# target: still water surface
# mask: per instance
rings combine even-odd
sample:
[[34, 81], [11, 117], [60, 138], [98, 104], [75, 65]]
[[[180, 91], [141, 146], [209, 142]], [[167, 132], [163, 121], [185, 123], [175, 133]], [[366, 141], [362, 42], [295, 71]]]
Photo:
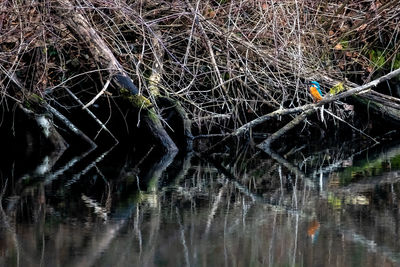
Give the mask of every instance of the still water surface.
[[118, 148], [107, 151], [64, 155], [59, 158], [39, 156], [36, 164], [26, 168], [26, 158], [19, 161], [8, 158], [2, 159], [1, 180], [2, 184], [0, 234], [0, 266], [400, 266], [400, 213], [399, 209], [400, 179], [400, 147], [393, 146], [349, 153], [328, 150], [308, 155], [297, 152], [297, 156], [287, 156], [284, 161], [278, 156], [246, 148], [205, 159], [194, 154], [171, 158], [135, 157], [133, 152]]

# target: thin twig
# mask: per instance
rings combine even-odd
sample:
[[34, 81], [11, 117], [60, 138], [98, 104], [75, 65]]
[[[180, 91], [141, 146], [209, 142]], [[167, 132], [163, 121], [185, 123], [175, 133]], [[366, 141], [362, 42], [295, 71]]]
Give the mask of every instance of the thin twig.
[[[86, 108], [85, 111], [95, 120], [98, 125], [108, 133], [109, 133], [111, 137], [115, 140], [116, 144], [120, 143], [119, 142], [118, 140], [104, 124], [95, 116], [93, 112]], [[73, 98], [82, 106], [85, 105], [80, 100], [70, 89], [66, 88], [65, 88], [66, 90], [71, 96]]]
[[377, 144], [379, 144], [379, 141], [378, 141], [374, 138], [370, 136], [363, 131], [355, 127], [349, 123], [337, 116], [331, 112], [325, 109], [324, 108], [324, 112], [325, 112], [335, 118], [344, 123], [350, 127], [354, 130], [358, 131], [360, 133], [365, 136], [369, 138]]
[[111, 81], [111, 78], [109, 78], [106, 82], [102, 90], [90, 101], [85, 105], [82, 108], [83, 110], [86, 109], [96, 101], [107, 89]]

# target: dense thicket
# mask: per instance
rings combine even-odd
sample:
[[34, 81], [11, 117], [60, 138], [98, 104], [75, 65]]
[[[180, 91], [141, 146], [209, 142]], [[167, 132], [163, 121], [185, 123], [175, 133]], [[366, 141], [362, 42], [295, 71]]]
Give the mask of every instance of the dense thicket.
[[[158, 107], [154, 94], [151, 90], [151, 77], [156, 62], [163, 67], [159, 70], [160, 78], [156, 84], [160, 94], [176, 100], [182, 105], [194, 124], [202, 127], [202, 132], [215, 126], [225, 132], [230, 132], [260, 115], [279, 109], [296, 107], [313, 102], [307, 91], [307, 83], [311, 80], [318, 80], [326, 92], [339, 81], [352, 86], [348, 79], [359, 84], [364, 83], [383, 73], [400, 67], [399, 19], [400, 7], [397, 1], [322, 1], [304, 0], [282, 1], [249, 0], [237, 1], [195, 1], [191, 0], [161, 1], [52, 0], [18, 1], [5, 0], [0, 3], [0, 85], [3, 109], [9, 108], [6, 104], [13, 102], [23, 103], [31, 93], [49, 103], [55, 103], [64, 110], [79, 106], [65, 90], [72, 88], [74, 93], [85, 105], [105, 86], [113, 71], [101, 64], [95, 47], [86, 39], [81, 38], [66, 20], [65, 14], [80, 14], [100, 37], [138, 88], [140, 94], [149, 98], [158, 113], [162, 116], [164, 109]], [[112, 84], [101, 97], [111, 100], [121, 94], [120, 90], [111, 90], [118, 85]], [[64, 3], [69, 2], [72, 8], [67, 8]]]

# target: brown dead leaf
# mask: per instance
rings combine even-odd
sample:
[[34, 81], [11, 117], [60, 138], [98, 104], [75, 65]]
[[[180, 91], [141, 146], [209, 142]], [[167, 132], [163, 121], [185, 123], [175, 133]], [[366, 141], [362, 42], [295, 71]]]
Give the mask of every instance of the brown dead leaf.
[[353, 53], [349, 51], [345, 52], [345, 54], [346, 56], [351, 58], [353, 55]]
[[328, 33], [329, 36], [333, 36], [334, 35], [334, 31], [330, 30]]
[[204, 15], [205, 18], [210, 19], [214, 18], [216, 15], [216, 11], [211, 9], [210, 9], [206, 10], [206, 11]]
[[342, 44], [339, 43], [335, 45], [337, 46], [334, 47], [335, 50], [342, 50], [343, 48]]

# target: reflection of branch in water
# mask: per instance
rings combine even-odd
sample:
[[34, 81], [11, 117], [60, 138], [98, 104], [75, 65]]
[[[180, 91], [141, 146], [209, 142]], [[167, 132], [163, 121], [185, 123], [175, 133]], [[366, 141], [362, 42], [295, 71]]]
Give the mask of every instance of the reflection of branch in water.
[[94, 213], [104, 220], [105, 221], [107, 221], [108, 217], [108, 212], [106, 208], [104, 208], [94, 200], [83, 194], [82, 195], [81, 197], [82, 199], [86, 205], [86, 206], [94, 209]]
[[272, 232], [269, 246], [269, 250], [268, 256], [269, 254], [268, 262], [268, 266], [273, 266], [274, 259], [274, 255], [272, 252], [274, 248], [275, 243], [277, 234], [276, 228], [277, 222], [277, 215], [278, 215], [276, 211], [274, 213], [274, 217], [272, 227]]
[[198, 157], [202, 160], [209, 162], [215, 166], [225, 177], [224, 182], [226, 181], [230, 182], [233, 186], [243, 194], [251, 199], [251, 201], [256, 202], [262, 203], [264, 205], [272, 209], [273, 210], [283, 210], [295, 213], [295, 214], [299, 212], [298, 210], [294, 210], [288, 207], [282, 206], [278, 204], [272, 203], [270, 200], [263, 197], [257, 194], [253, 193], [245, 186], [238, 182], [238, 179], [232, 174], [223, 166], [218, 162], [209, 157], [205, 156], [206, 155], [201, 156], [197, 154], [197, 158]]
[[3, 197], [6, 191], [7, 186], [8, 182], [8, 179], [6, 179], [1, 192], [0, 195], [0, 225], [5, 229], [11, 233], [14, 246], [16, 250], [17, 262], [17, 266], [20, 266], [20, 246], [19, 244], [17, 235], [14, 227], [10, 225], [8, 217], [4, 211], [3, 208]]
[[[164, 153], [158, 161], [151, 167], [145, 175], [142, 175], [144, 181], [148, 184], [152, 184], [157, 185], [156, 181], [157, 182], [158, 182], [162, 175], [162, 174], [173, 161], [177, 153], [178, 152], [175, 152], [171, 153]], [[155, 188], [151, 188], [150, 190], [155, 190]]]
[[139, 224], [140, 220], [140, 209], [138, 205], [136, 208], [136, 217], [134, 221], [134, 232], [135, 232], [139, 242], [139, 258], [141, 257], [142, 251], [142, 243], [143, 245], [141, 229]]
[[181, 241], [184, 251], [186, 266], [191, 266], [190, 263], [189, 255], [189, 251], [186, 243], [185, 234], [185, 230], [182, 224], [182, 220], [180, 215], [178, 207], [176, 207], [176, 213], [179, 226], [180, 230], [180, 235]]
[[286, 168], [304, 180], [306, 185], [311, 188], [314, 188], [315, 186], [314, 182], [306, 177], [306, 176], [302, 171], [292, 164], [287, 160], [275, 152], [271, 149], [266, 148], [262, 150], [278, 162]]
[[[369, 191], [374, 189], [375, 186], [380, 185], [399, 182], [399, 173], [395, 171], [389, 172], [385, 174], [384, 169], [379, 176], [375, 174], [376, 176], [371, 179], [369, 179], [366, 177], [360, 181], [356, 182], [353, 181], [350, 185], [331, 190], [335, 192], [352, 192], [356, 193]], [[377, 154], [377, 156], [369, 157], [368, 164], [363, 167], [358, 167], [363, 170], [373, 169], [377, 166], [381, 166], [381, 164], [385, 162], [389, 162], [390, 167], [391, 158], [393, 158], [400, 155], [400, 145], [391, 148], [384, 152]], [[339, 161], [333, 164], [326, 167], [315, 173], [330, 173], [337, 169], [341, 167], [340, 164], [344, 161]], [[373, 145], [356, 153], [351, 156], [352, 157], [366, 151], [376, 145]]]
[[287, 160], [277, 153], [271, 149], [262, 149], [262, 150], [286, 168], [295, 174], [302, 178], [304, 178], [306, 175], [300, 170], [295, 166], [292, 164]]
[[[136, 216], [137, 216], [136, 221], [139, 222], [140, 218], [139, 219], [140, 214], [138, 206], [134, 210], [131, 205], [125, 208], [129, 212], [120, 212], [114, 216], [121, 218], [117, 223], [115, 220], [109, 220], [106, 228], [101, 235], [97, 235], [95, 242], [89, 243], [93, 245], [87, 248], [78, 255], [83, 255], [74, 259], [69, 266], [93, 266], [96, 261], [109, 249], [114, 239], [118, 236], [119, 232], [126, 224], [134, 211], [137, 211]], [[148, 255], [144, 255], [143, 262], [150, 264], [152, 258], [151, 256], [157, 243], [160, 220], [160, 207], [157, 207], [151, 217], [153, 219], [150, 236], [145, 240], [148, 240], [148, 247], [142, 250], [149, 253]], [[157, 181], [165, 170], [171, 163], [175, 155], [173, 154], [165, 154], [151, 167], [148, 168], [148, 172], [142, 176], [149, 177]], [[88, 166], [93, 167], [99, 161], [105, 157], [110, 150], [98, 157], [93, 163]], [[135, 225], [140, 236], [139, 241], [141, 244], [142, 238], [139, 224]]]
[[369, 180], [362, 180], [358, 182], [350, 184], [350, 185], [330, 190], [331, 191], [337, 193], [357, 193], [368, 192], [372, 191], [378, 186], [382, 186], [388, 184], [395, 184], [400, 182], [400, 171], [393, 171], [386, 174], [384, 174], [378, 177], [373, 177], [373, 179], [368, 181]]
[[330, 173], [342, 167], [344, 163], [352, 160], [354, 156], [360, 155], [362, 153], [368, 150], [377, 145], [378, 144], [373, 144], [357, 152], [353, 153], [345, 159], [339, 159], [335, 161], [327, 166], [319, 168], [316, 168], [312, 175], [310, 176], [314, 177], [318, 177], [318, 175], [328, 173]]
[[57, 179], [58, 176], [62, 175], [68, 170], [73, 167], [76, 163], [80, 161], [84, 158], [95, 149], [93, 148], [91, 148], [89, 149], [80, 155], [74, 157], [63, 166], [56, 171], [53, 172], [48, 174], [45, 179], [45, 184], [47, 184], [51, 182], [56, 179]]
[[[171, 179], [168, 183], [168, 185], [170, 185], [175, 186], [179, 184], [182, 179], [186, 176], [191, 166], [191, 160], [193, 156], [193, 154], [194, 153], [190, 152], [186, 154], [182, 161], [178, 166], [179, 172], [175, 175], [174, 176], [172, 181]], [[163, 190], [167, 190], [168, 189], [166, 185], [165, 187], [164, 185]]]
[[61, 156], [63, 154], [64, 150], [60, 151], [56, 151], [51, 153], [44, 156], [41, 163], [37, 166], [33, 172], [24, 174], [21, 179], [21, 181], [26, 179], [38, 177], [42, 177], [47, 174], [49, 174], [51, 170]]
[[211, 225], [212, 221], [220, 203], [222, 198], [222, 196], [226, 188], [227, 184], [226, 182], [225, 182], [222, 187], [221, 187], [217, 196], [212, 206], [212, 208], [208, 217], [206, 227], [205, 232], [206, 236], [209, 232]]
[[[153, 166], [154, 167], [149, 168], [147, 173], [143, 175], [143, 179], [147, 184], [147, 192], [156, 198], [157, 203], [149, 203], [150, 207], [152, 207], [152, 213], [150, 217], [152, 219], [150, 225], [150, 235], [145, 239], [149, 241], [148, 242], [144, 249], [145, 253], [141, 261], [141, 265], [145, 266], [149, 266], [153, 261], [154, 256], [154, 252], [156, 249], [159, 231], [160, 230], [161, 212], [161, 207], [158, 202], [158, 195], [155, 194], [158, 189], [158, 184], [162, 175], [166, 169], [170, 166], [174, 159], [177, 153], [164, 153], [161, 157]], [[149, 197], [147, 201], [150, 201]]]
[[380, 253], [386, 257], [393, 262], [398, 263], [400, 262], [400, 253], [389, 248], [385, 246], [379, 245], [373, 240], [370, 240], [363, 236], [359, 234], [358, 234], [352, 230], [342, 230], [341, 232], [344, 238], [351, 242], [357, 243], [365, 247], [370, 251], [374, 252], [375, 253]]
[[96, 261], [100, 258], [103, 252], [107, 250], [110, 246], [112, 242], [118, 234], [121, 228], [126, 224], [127, 220], [122, 220], [120, 221], [115, 221], [111, 224], [110, 222], [96, 237], [96, 239], [93, 238], [95, 242], [87, 242], [88, 246], [80, 253], [78, 255], [77, 253], [78, 257], [70, 259], [67, 266], [80, 267], [93, 266]]
[[293, 254], [291, 255], [293, 259], [292, 260], [292, 266], [295, 266], [296, 260], [297, 251], [298, 235], [299, 218], [299, 214], [296, 214], [295, 217], [296, 218], [295, 229], [294, 239], [293, 246], [294, 246], [293, 250]]
[[90, 170], [94, 167], [95, 167], [97, 163], [103, 160], [107, 154], [113, 150], [116, 145], [115, 145], [110, 148], [110, 149], [103, 153], [93, 161], [89, 164], [88, 164], [86, 168], [80, 172], [76, 174], [67, 182], [65, 186], [68, 187], [72, 185], [74, 183], [79, 180], [82, 175], [84, 175]]

